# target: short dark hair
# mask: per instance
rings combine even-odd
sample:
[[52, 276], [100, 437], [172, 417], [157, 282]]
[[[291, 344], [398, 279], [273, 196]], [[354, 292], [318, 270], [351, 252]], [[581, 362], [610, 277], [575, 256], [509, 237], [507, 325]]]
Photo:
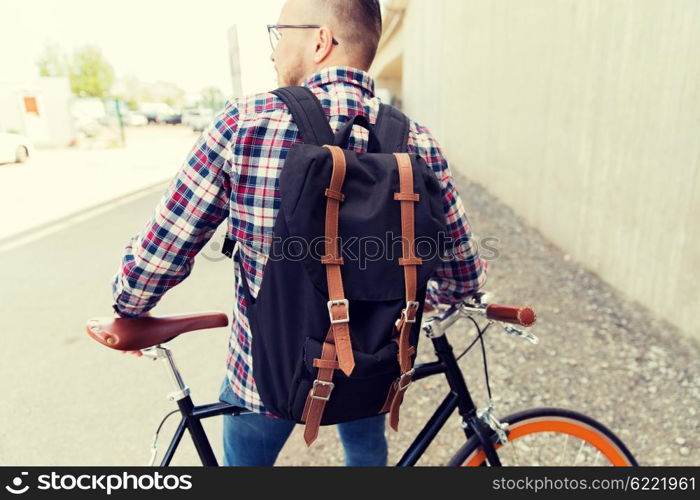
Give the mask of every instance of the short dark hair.
[[330, 0], [330, 5], [335, 16], [341, 27], [340, 36], [349, 44], [356, 47], [358, 60], [369, 68], [374, 60], [382, 33], [382, 18], [379, 0]]

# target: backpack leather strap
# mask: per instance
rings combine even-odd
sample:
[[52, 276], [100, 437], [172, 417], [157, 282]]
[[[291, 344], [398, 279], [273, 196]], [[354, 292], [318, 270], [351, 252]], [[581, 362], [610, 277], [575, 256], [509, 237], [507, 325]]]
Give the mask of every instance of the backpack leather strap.
[[352, 372], [355, 365], [350, 337], [349, 318], [349, 303], [345, 296], [341, 271], [342, 260], [338, 246], [339, 234], [339, 215], [341, 192], [346, 172], [346, 160], [342, 148], [326, 145], [332, 154], [333, 167], [330, 185], [326, 194], [327, 199], [325, 225], [325, 256], [321, 259], [326, 269], [329, 301], [327, 305], [340, 368], [348, 377]]
[[325, 406], [329, 399], [334, 386], [332, 381], [335, 368], [336, 352], [336, 347], [334, 343], [333, 330], [329, 329], [327, 336], [322, 348], [321, 358], [316, 358], [313, 365], [319, 367], [318, 371], [317, 378], [315, 379], [307, 397], [301, 419], [305, 423], [304, 436], [305, 441], [308, 447], [316, 440]]
[[349, 376], [353, 370], [355, 365], [350, 336], [349, 321], [349, 301], [345, 298], [341, 270], [343, 263], [338, 246], [339, 228], [339, 212], [340, 204], [344, 199], [342, 191], [346, 170], [346, 162], [343, 150], [336, 146], [325, 145], [331, 152], [333, 164], [330, 186], [325, 192], [327, 200], [325, 226], [325, 254], [320, 261], [325, 265], [328, 285], [328, 309], [331, 324], [322, 348], [321, 358], [314, 359], [314, 366], [318, 368], [317, 376], [307, 397], [301, 419], [305, 424], [304, 437], [307, 447], [311, 445], [317, 437], [324, 410], [334, 386], [333, 381], [334, 369], [339, 369]]
[[412, 358], [416, 348], [410, 345], [410, 331], [416, 321], [419, 304], [416, 300], [417, 290], [417, 266], [422, 264], [422, 259], [415, 256], [415, 218], [414, 203], [419, 202], [419, 196], [414, 192], [413, 171], [409, 154], [395, 153], [398, 167], [400, 184], [400, 193], [395, 193], [394, 198], [401, 203], [402, 251], [403, 256], [398, 260], [404, 271], [406, 305], [395, 325], [398, 335], [398, 361], [400, 366], [401, 374], [398, 379], [393, 382], [386, 400], [380, 413], [390, 411], [390, 426], [398, 432], [399, 416], [399, 408], [402, 403], [404, 393], [410, 384], [414, 372], [412, 364]]

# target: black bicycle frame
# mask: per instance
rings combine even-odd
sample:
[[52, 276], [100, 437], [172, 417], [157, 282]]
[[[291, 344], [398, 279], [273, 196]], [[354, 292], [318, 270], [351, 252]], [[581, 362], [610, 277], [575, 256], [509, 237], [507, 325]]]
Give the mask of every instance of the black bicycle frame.
[[[457, 408], [464, 423], [463, 427], [468, 440], [473, 434], [479, 437], [490, 466], [501, 466], [493, 444], [497, 436], [494, 431], [478, 418], [476, 407], [472, 399], [452, 348], [444, 335], [431, 339], [439, 361], [416, 365], [412, 382], [438, 374], [444, 374], [450, 387], [450, 391], [396, 465], [402, 467], [415, 465], [452, 414]], [[202, 419], [227, 414], [240, 415], [250, 413], [249, 410], [223, 402], [194, 407], [190, 395], [188, 395], [177, 402], [182, 418], [160, 465], [168, 467], [185, 431], [189, 431], [198, 454], [204, 466], [219, 466], [201, 422]]]
[[163, 468], [169, 465], [186, 429], [189, 431], [196, 450], [204, 466], [219, 466], [200, 420], [225, 414], [240, 415], [250, 413], [247, 409], [234, 406], [228, 403], [221, 402], [194, 407], [191, 398], [188, 394], [184, 399], [177, 401], [182, 417], [169, 446], [160, 464]]
[[481, 442], [489, 464], [493, 466], [501, 466], [494, 446], [495, 432], [478, 418], [476, 407], [472, 399], [452, 348], [445, 335], [431, 339], [437, 356], [438, 361], [416, 365], [412, 381], [417, 381], [424, 378], [438, 374], [444, 374], [450, 387], [450, 391], [396, 465], [400, 467], [414, 466], [452, 414], [456, 408], [462, 418], [466, 439], [470, 438], [472, 434], [477, 435]]

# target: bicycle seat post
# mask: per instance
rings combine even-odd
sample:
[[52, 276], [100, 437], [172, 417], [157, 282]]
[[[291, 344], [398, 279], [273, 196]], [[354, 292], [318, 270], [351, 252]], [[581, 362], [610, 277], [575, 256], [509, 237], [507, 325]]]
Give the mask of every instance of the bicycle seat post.
[[155, 360], [162, 359], [166, 370], [171, 381], [174, 391], [167, 396], [171, 401], [179, 401], [187, 397], [190, 393], [190, 389], [186, 386], [178, 369], [174, 361], [171, 350], [160, 345], [158, 345], [142, 351], [145, 355]]

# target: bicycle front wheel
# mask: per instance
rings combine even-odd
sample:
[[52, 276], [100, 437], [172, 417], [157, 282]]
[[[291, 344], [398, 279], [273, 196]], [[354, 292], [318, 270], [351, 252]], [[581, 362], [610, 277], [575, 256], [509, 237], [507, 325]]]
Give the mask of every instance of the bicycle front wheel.
[[[537, 408], [511, 414], [500, 421], [508, 424], [508, 439], [506, 443], [494, 445], [503, 466], [638, 466], [636, 460], [624, 444], [615, 434], [602, 424], [583, 414], [569, 410], [557, 408]], [[486, 465], [485, 455], [476, 436], [472, 436], [450, 461], [448, 466], [479, 466]]]

